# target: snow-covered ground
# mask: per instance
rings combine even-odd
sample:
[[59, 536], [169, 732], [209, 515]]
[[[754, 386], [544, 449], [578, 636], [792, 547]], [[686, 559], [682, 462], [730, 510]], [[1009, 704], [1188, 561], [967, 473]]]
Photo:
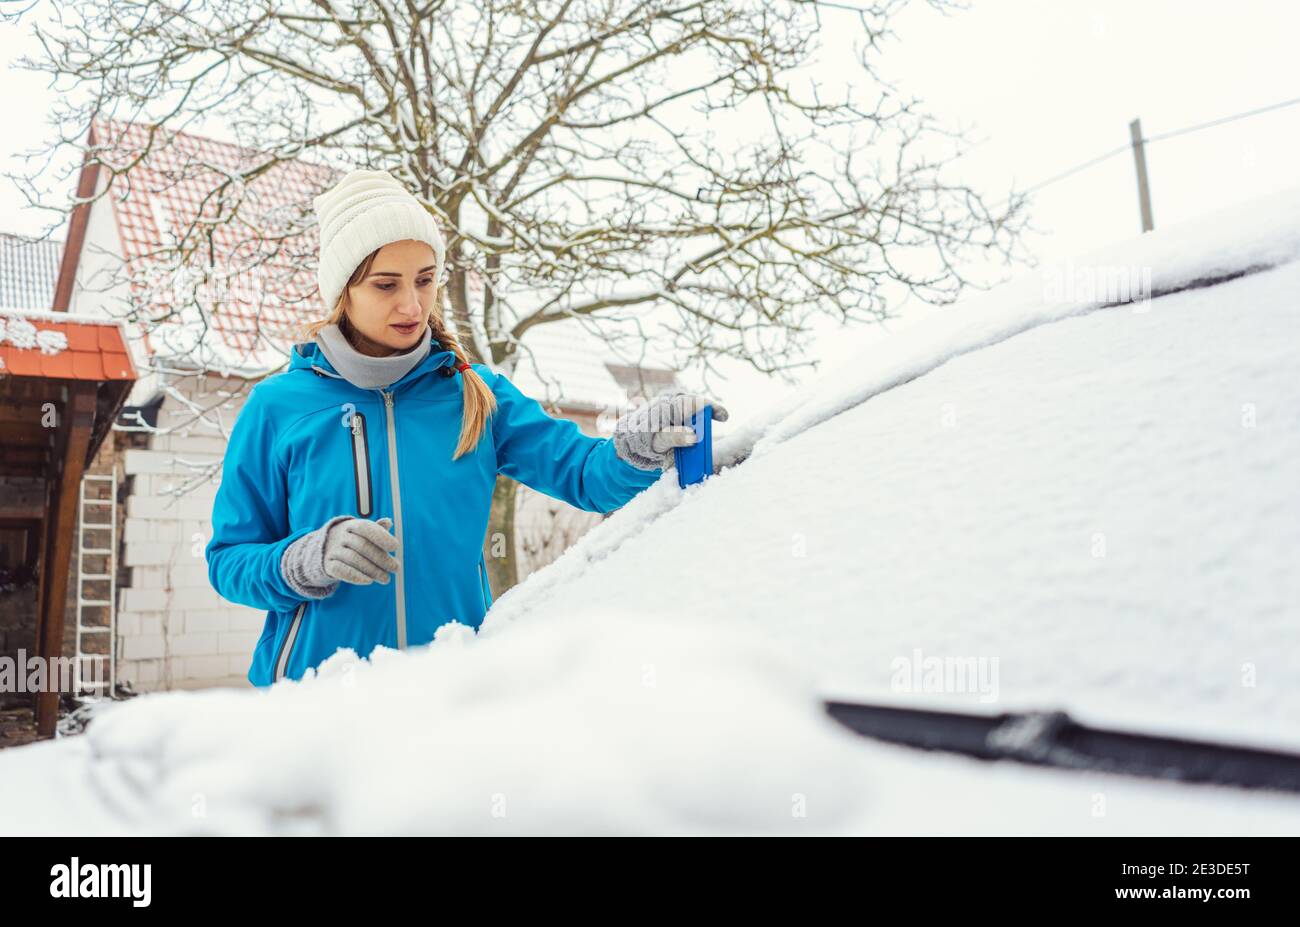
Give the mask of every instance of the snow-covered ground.
[[[743, 461], [683, 494], [670, 473], [542, 571], [498, 599], [478, 636], [452, 625], [429, 647], [362, 660], [340, 652], [315, 677], [262, 692], [173, 692], [108, 706], [80, 736], [0, 752], [0, 833], [1300, 833], [1300, 798], [1042, 769], [906, 750], [857, 738], [820, 712], [823, 695], [981, 711], [1065, 707], [1081, 721], [1300, 749], [1300, 530], [1300, 368], [1294, 357], [1300, 334], [1300, 189], [1030, 274], [873, 345], [859, 361], [800, 391], [764, 418], [719, 430], [718, 459]], [[1130, 270], [1159, 293], [1205, 278], [1240, 278], [1105, 309], [1087, 286]], [[980, 665], [979, 684], [933, 692], [914, 686], [934, 660]]]

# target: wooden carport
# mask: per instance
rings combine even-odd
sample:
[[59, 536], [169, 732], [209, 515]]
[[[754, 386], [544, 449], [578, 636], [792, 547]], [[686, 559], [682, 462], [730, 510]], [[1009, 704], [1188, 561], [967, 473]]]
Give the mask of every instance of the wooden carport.
[[[46, 667], [56, 666], [63, 653], [65, 615], [74, 547], [80, 486], [84, 472], [108, 434], [137, 377], [121, 323], [104, 318], [50, 312], [0, 309], [0, 475], [44, 478], [43, 514], [39, 530], [36, 655]], [[55, 678], [34, 698], [37, 733], [46, 738], [55, 732], [60, 692]]]

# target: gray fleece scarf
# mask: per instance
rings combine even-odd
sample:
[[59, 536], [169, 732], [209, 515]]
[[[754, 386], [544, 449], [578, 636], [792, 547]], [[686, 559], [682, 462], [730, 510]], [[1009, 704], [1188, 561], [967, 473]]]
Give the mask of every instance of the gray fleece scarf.
[[416, 366], [430, 353], [432, 340], [430, 327], [426, 325], [420, 342], [407, 351], [382, 357], [375, 357], [363, 354], [356, 350], [336, 324], [324, 326], [317, 334], [315, 340], [335, 371], [359, 388], [373, 389], [386, 387], [395, 382]]

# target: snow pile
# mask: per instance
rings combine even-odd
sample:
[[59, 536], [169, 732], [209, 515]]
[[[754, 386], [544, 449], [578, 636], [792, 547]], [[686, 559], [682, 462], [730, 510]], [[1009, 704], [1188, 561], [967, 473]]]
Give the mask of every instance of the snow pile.
[[404, 654], [382, 649], [368, 662], [341, 651], [316, 676], [263, 691], [211, 690], [151, 694], [104, 707], [83, 735], [0, 751], [0, 835], [25, 835], [726, 834], [1292, 834], [1300, 830], [1300, 806], [1276, 795], [1045, 770], [914, 751], [861, 739], [828, 720], [810, 694], [809, 678], [766, 644], [686, 618], [667, 622], [622, 608], [616, 613], [587, 612], [520, 626], [488, 640], [459, 625], [448, 626], [433, 644]]
[[34, 781], [54, 762], [81, 769], [80, 797], [97, 796], [97, 807], [61, 819], [26, 791], [17, 749], [0, 756], [10, 794], [25, 794], [0, 816], [0, 830], [9, 833], [93, 832], [197, 834], [473, 834], [834, 833], [853, 823], [871, 782], [855, 736], [826, 716], [808, 678], [772, 649], [751, 638], [700, 626], [667, 633], [656, 622], [623, 610], [575, 615], [521, 627], [497, 640], [480, 640], [464, 625], [446, 625], [433, 644], [404, 654], [383, 648], [368, 662], [341, 650], [309, 678], [260, 691], [213, 690], [145, 695], [103, 711], [81, 736], [57, 742], [63, 754], [28, 767]]
[[14, 310], [5, 310], [5, 314], [0, 316], [0, 344], [8, 343], [18, 349], [28, 349], [39, 348], [44, 355], [56, 354], [66, 350], [68, 342], [65, 332], [54, 329], [37, 329], [28, 316], [34, 313], [16, 314]]

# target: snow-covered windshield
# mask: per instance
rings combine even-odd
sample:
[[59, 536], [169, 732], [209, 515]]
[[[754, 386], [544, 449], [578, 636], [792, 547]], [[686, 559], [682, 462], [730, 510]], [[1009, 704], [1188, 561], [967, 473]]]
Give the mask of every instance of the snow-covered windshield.
[[[661, 482], [583, 541], [555, 566], [507, 595], [489, 615], [486, 631], [584, 606], [613, 613], [639, 606], [664, 622], [738, 627], [753, 631], [812, 666], [825, 694], [974, 711], [1063, 708], [1086, 722], [1300, 748], [1300, 574], [1292, 566], [1300, 544], [1300, 418], [1300, 317], [1294, 297], [1300, 290], [1300, 190], [1037, 270], [874, 345], [859, 360], [799, 393], [766, 420], [741, 424], [718, 443], [718, 459], [746, 458], [680, 499], [677, 487]], [[628, 595], [650, 577], [672, 586], [672, 596]]]

